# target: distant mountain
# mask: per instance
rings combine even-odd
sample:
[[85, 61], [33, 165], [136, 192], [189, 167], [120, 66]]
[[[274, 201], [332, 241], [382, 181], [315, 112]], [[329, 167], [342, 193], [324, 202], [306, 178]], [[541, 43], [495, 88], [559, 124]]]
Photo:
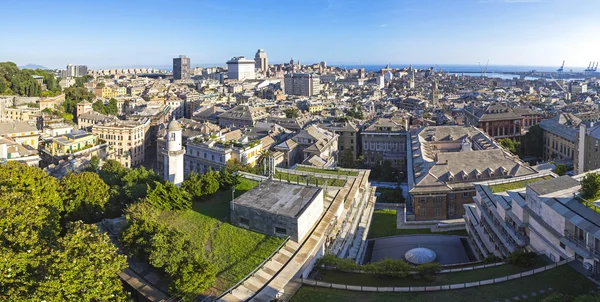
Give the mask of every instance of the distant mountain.
[[44, 66], [40, 65], [32, 64], [28, 64], [24, 66], [19, 66], [20, 69], [42, 69], [47, 70], [48, 68]]

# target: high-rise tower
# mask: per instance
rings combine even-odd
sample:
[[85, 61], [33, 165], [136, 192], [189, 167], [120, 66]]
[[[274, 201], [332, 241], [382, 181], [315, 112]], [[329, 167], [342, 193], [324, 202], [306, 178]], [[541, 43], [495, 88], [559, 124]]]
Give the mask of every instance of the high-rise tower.
[[183, 55], [181, 55], [177, 58], [173, 58], [173, 79], [176, 80], [189, 80], [190, 78], [190, 59]]
[[268, 69], [268, 60], [266, 52], [262, 49], [259, 49], [256, 54], [255, 57], [255, 67], [258, 71], [262, 72], [266, 72]]

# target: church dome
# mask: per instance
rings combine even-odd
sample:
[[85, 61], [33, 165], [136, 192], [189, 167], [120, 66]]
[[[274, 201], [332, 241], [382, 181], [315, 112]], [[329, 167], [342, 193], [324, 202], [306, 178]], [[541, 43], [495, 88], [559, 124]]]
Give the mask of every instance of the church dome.
[[167, 128], [167, 132], [176, 131], [181, 131], [182, 129], [180, 123], [175, 120], [173, 120], [168, 124]]

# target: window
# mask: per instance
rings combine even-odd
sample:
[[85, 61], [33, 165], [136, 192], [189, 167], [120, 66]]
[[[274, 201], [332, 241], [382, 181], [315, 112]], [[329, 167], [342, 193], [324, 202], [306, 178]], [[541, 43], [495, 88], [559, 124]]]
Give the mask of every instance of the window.
[[470, 196], [469, 192], [463, 192], [463, 198], [468, 198]]
[[435, 199], [436, 204], [437, 203], [441, 203], [442, 201], [442, 197], [440, 196], [436, 196]]
[[426, 208], [420, 208], [420, 216], [426, 216], [427, 214]]
[[287, 234], [287, 230], [285, 228], [275, 227], [275, 233], [278, 235], [285, 235]]
[[425, 203], [426, 202], [426, 198], [422, 197], [419, 199], [420, 204], [421, 203]]
[[435, 216], [437, 217], [441, 217], [441, 208], [435, 208]]
[[249, 220], [245, 218], [240, 218], [240, 225], [245, 227], [249, 227]]
[[449, 204], [448, 211], [448, 215], [450, 216], [454, 216], [455, 214], [455, 205], [451, 204], [450, 206]]

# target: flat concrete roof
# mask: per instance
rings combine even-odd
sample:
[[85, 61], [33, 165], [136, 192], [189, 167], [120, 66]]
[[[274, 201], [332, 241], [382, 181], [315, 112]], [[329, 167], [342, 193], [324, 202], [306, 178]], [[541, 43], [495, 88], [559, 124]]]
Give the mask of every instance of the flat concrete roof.
[[322, 189], [318, 187], [307, 186], [292, 184], [271, 180], [266, 180], [259, 185], [248, 191], [232, 201], [236, 206], [238, 205], [256, 209], [279, 215], [297, 218], [301, 215], [304, 210]]

